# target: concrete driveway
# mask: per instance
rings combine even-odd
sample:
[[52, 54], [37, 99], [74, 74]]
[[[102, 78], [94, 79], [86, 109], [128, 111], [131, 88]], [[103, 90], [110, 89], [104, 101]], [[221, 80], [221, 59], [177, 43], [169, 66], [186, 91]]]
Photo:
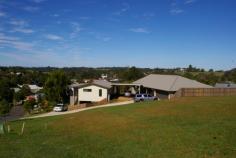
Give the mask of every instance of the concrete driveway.
[[132, 101], [126, 101], [117, 103], [113, 103], [102, 105], [90, 107], [81, 109], [71, 110], [73, 111], [58, 112], [54, 112], [54, 111], [47, 113], [42, 114], [35, 116], [20, 118], [23, 119], [29, 119], [38, 118], [52, 116], [62, 115], [75, 113], [88, 110], [93, 109], [108, 107], [115, 106], [120, 106], [129, 104], [134, 103], [133, 99]]

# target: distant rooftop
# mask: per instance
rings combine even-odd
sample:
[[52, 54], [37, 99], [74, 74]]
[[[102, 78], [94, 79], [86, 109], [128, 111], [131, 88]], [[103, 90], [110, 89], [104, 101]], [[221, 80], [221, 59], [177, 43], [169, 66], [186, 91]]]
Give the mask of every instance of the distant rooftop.
[[215, 88], [236, 88], [236, 84], [231, 82], [226, 82], [228, 83], [217, 83], [215, 84]]

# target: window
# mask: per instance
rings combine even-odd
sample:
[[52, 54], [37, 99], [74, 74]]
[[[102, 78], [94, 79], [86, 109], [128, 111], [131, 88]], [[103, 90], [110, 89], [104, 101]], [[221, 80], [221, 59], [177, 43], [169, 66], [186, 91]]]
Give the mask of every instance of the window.
[[99, 89], [99, 97], [103, 96], [102, 95], [102, 89]]
[[83, 92], [92, 92], [92, 89], [83, 89]]

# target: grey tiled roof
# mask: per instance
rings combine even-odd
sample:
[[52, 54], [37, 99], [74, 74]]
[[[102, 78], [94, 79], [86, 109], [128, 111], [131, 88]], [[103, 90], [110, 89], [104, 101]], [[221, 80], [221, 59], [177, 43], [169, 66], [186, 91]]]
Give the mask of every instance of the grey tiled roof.
[[82, 84], [76, 83], [69, 85], [69, 88], [73, 88], [74, 87], [79, 88], [91, 85], [96, 85], [104, 88], [109, 89], [112, 87], [111, 83], [105, 80], [95, 80], [91, 83], [80, 83]]
[[210, 86], [196, 81], [176, 75], [167, 75], [151, 74], [132, 83], [140, 84], [144, 86], [145, 87], [150, 88], [157, 89], [165, 91], [176, 91], [182, 88], [213, 88]]
[[93, 83], [95, 84], [109, 89], [110, 88], [112, 87], [111, 82], [104, 80], [94, 80]]

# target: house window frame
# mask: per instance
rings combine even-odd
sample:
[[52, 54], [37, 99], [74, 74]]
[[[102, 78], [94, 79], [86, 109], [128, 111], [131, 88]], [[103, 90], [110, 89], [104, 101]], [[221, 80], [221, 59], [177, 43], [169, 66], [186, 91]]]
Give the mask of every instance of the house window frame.
[[99, 97], [102, 97], [102, 89], [99, 89]]
[[86, 88], [85, 89], [84, 87], [83, 92], [92, 92], [92, 89]]

